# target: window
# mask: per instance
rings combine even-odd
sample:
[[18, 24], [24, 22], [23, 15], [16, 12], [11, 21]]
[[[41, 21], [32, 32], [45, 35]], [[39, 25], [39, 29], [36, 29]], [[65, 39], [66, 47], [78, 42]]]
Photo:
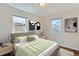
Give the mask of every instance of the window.
[[12, 19], [13, 21], [13, 29], [12, 33], [17, 33], [26, 32], [27, 31], [26, 26], [27, 28], [26, 23], [26, 19], [22, 17], [16, 16], [11, 17], [14, 19]]
[[59, 32], [61, 29], [61, 19], [53, 19], [52, 21], [51, 19], [52, 29], [54, 32]]

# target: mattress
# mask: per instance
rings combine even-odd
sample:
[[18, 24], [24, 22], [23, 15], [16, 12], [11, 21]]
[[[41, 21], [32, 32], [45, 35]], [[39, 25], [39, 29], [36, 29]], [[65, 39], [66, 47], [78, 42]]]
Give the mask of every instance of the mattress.
[[31, 42], [27, 43], [22, 43], [16, 44], [16, 48], [15, 46], [16, 50], [15, 55], [18, 56], [46, 56], [50, 55], [57, 49], [58, 45], [56, 42], [51, 41], [43, 39], [39, 39], [41, 40], [35, 40]]

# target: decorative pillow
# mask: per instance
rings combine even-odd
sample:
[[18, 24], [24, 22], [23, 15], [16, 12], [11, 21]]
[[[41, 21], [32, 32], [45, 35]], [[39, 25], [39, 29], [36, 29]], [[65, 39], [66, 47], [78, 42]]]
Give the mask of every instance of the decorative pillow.
[[29, 42], [35, 40], [35, 37], [32, 35], [28, 35], [27, 38], [27, 42]]
[[28, 41], [26, 40], [27, 36], [19, 36], [21, 37], [16, 37], [15, 39], [15, 43], [20, 43]]
[[39, 35], [30, 35], [32, 36], [36, 39], [40, 38], [37, 36]]

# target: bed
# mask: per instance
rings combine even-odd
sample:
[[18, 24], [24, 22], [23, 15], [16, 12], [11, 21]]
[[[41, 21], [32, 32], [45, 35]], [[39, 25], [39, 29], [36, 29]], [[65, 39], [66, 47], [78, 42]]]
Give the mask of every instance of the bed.
[[[29, 33], [16, 33], [16, 34], [13, 34], [11, 36], [12, 38], [13, 47], [15, 48], [13, 50], [14, 50], [14, 54], [15, 56], [56, 56], [58, 54], [58, 51], [59, 51], [59, 46], [58, 43], [55, 42], [54, 41], [46, 40], [46, 39], [40, 38], [40, 37], [35, 39], [36, 40], [28, 41], [28, 42], [27, 41], [23, 41], [24, 38], [23, 38], [21, 42], [17, 43], [15, 42], [17, 39], [15, 39], [16, 37], [23, 37], [24, 36], [24, 37], [27, 37], [28, 35], [38, 35], [32, 32]], [[32, 38], [33, 39], [33, 38]], [[22, 41], [23, 41], [23, 42]]]

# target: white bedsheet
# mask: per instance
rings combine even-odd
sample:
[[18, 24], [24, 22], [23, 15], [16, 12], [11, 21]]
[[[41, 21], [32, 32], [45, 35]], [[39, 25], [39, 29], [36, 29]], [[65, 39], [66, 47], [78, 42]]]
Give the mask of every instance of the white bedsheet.
[[44, 51], [37, 56], [49, 56], [53, 53], [54, 53], [55, 50], [59, 47], [58, 43], [56, 43], [54, 44]]

